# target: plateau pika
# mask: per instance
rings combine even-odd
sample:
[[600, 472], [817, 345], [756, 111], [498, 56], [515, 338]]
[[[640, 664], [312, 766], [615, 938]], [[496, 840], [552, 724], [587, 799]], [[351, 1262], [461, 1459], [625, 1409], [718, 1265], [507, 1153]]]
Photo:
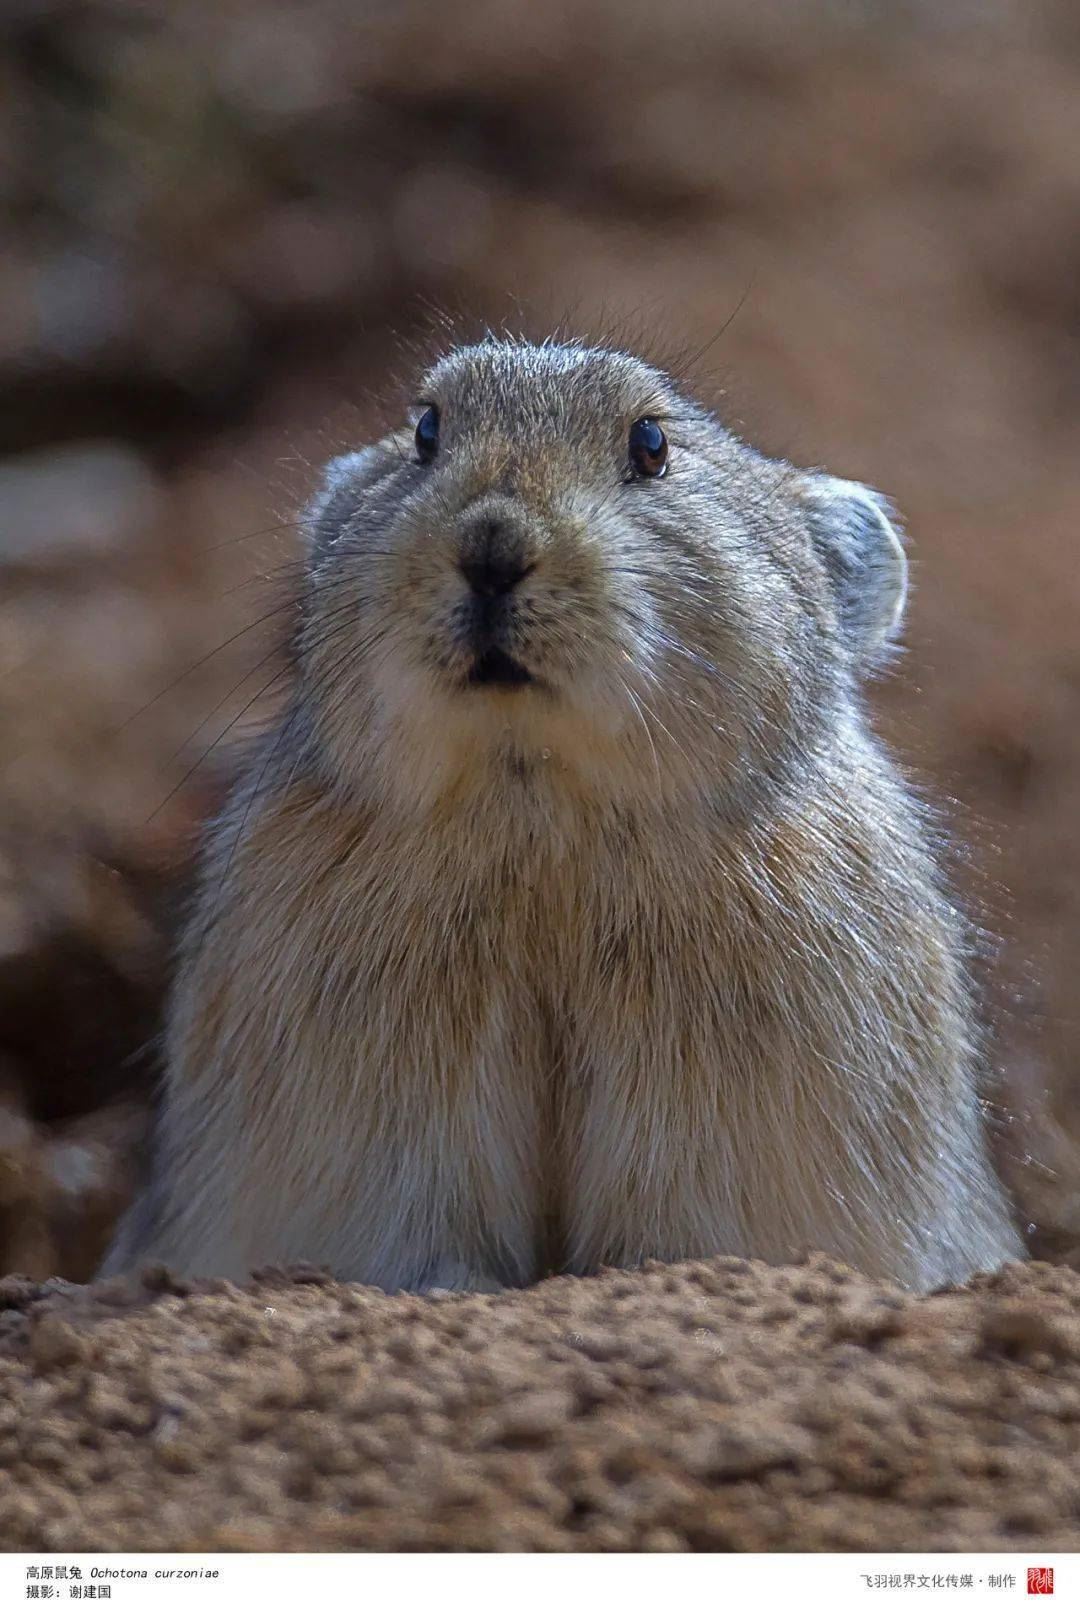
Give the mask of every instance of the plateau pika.
[[964, 925], [939, 881], [924, 813], [867, 725], [860, 685], [899, 622], [907, 586], [904, 552], [883, 500], [862, 486], [772, 461], [745, 446], [659, 372], [624, 352], [492, 339], [448, 353], [425, 378], [411, 425], [331, 464], [312, 511], [290, 707], [258, 748], [210, 836], [171, 1003], [163, 1091], [148, 1183], [115, 1240], [106, 1271], [154, 1257], [185, 1271], [241, 1277], [258, 1264], [306, 1259], [387, 1289], [524, 1285], [547, 1273], [725, 1253], [781, 1261], [814, 1246], [884, 1279], [925, 1290], [1022, 1254], [981, 1137], [978, 1052], [966, 978]]

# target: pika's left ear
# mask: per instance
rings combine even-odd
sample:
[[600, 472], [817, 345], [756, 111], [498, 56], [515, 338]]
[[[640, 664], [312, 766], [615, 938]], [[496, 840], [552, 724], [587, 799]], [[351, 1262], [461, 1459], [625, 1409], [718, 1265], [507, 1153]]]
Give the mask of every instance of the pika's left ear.
[[870, 660], [899, 628], [907, 595], [908, 568], [902, 541], [885, 498], [863, 485], [822, 474], [811, 474], [800, 480], [800, 492], [809, 515], [811, 535], [833, 583], [840, 621], [856, 654]]

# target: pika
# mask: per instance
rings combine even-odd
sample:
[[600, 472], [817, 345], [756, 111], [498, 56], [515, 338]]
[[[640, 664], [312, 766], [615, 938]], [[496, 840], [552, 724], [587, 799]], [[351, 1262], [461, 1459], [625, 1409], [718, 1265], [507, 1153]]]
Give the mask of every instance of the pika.
[[659, 371], [628, 354], [570, 344], [490, 340], [449, 352], [427, 375], [409, 426], [331, 464], [312, 510], [290, 706], [258, 747], [208, 839], [198, 895], [183, 940], [166, 1035], [163, 1090], [148, 1182], [117, 1234], [105, 1272], [153, 1257], [185, 1271], [239, 1277], [261, 1263], [307, 1259], [386, 1290], [517, 1287], [547, 1274], [723, 1254], [786, 1261], [811, 1246], [911, 1289], [951, 1283], [1023, 1253], [981, 1137], [979, 1045], [967, 979], [965, 927], [935, 867], [933, 825], [868, 725], [861, 687], [898, 627], [907, 587], [905, 552], [884, 500], [861, 485], [779, 463], [747, 447]]

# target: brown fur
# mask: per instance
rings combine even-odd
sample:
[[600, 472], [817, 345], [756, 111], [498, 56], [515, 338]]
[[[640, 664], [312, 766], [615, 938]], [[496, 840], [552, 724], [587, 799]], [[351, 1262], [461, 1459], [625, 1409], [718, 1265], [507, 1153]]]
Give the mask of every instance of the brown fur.
[[[438, 457], [420, 466], [406, 433], [332, 465], [314, 513], [294, 701], [214, 829], [175, 987], [153, 1177], [116, 1242], [107, 1270], [153, 1255], [184, 1269], [240, 1275], [259, 1262], [311, 1259], [386, 1288], [526, 1284], [545, 1272], [729, 1253], [781, 1260], [811, 1245], [910, 1286], [933, 1287], [1021, 1252], [982, 1142], [962, 924], [939, 883], [922, 812], [866, 727], [858, 686], [900, 617], [906, 577], [901, 547], [881, 500], [857, 486], [772, 463], [740, 444], [656, 371], [621, 353], [493, 342], [449, 354], [424, 383], [443, 423]], [[522, 536], [528, 573], [512, 592], [499, 643], [537, 679], [513, 690], [466, 684], [474, 653], [464, 626], [462, 551], [478, 518]], [[626, 432], [644, 414], [662, 419], [671, 449], [666, 477], [627, 480]]]

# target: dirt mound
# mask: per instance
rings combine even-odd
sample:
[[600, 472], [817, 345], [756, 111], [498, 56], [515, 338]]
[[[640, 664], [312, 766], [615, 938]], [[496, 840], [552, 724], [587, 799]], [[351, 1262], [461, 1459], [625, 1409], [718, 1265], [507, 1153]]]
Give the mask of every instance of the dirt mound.
[[0, 1547], [10, 1550], [455, 1549], [508, 1550], [984, 1550], [1039, 1545], [1080, 1550], [1080, 1274], [1043, 1263], [1013, 1266], [968, 1288], [912, 1299], [817, 1256], [804, 1265], [777, 1268], [730, 1258], [550, 1282], [499, 1296], [391, 1297], [308, 1270], [261, 1274], [251, 1286], [181, 1282], [159, 1268], [132, 1284], [0, 1283], [0, 1458], [11, 1484], [0, 1500]]

